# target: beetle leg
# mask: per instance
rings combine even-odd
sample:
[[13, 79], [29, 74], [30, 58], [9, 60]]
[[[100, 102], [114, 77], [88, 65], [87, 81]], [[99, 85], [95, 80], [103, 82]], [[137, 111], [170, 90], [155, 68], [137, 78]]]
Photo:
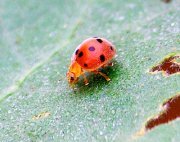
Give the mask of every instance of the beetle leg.
[[107, 80], [105, 81], [110, 81], [110, 78], [105, 74], [99, 71], [92, 71], [96, 74], [99, 74], [105, 78]]
[[85, 74], [84, 73], [82, 74], [84, 79], [84, 84], [87, 85], [90, 83], [88, 81]]
[[113, 64], [115, 63], [112, 62], [108, 63], [108, 66], [112, 66], [111, 67], [115, 65]]
[[101, 67], [106, 67], [111, 66], [112, 67], [114, 65], [113, 62], [110, 62], [106, 64]]

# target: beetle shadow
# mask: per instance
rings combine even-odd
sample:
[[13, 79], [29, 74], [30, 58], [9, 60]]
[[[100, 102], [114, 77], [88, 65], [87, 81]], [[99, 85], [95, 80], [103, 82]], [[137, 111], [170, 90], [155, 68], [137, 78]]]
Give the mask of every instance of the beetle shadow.
[[90, 73], [87, 74], [87, 78], [89, 82], [89, 85], [85, 85], [82, 77], [80, 78], [78, 83], [76, 85], [76, 89], [74, 89], [74, 91], [73, 95], [74, 95], [78, 97], [83, 97], [91, 95], [96, 94], [99, 92], [104, 90], [106, 88], [104, 87], [109, 87], [111, 85], [112, 88], [112, 85], [117, 85], [117, 84], [121, 78], [123, 78], [128, 74], [127, 70], [123, 65], [122, 63], [115, 60], [113, 60], [114, 66], [110, 67], [110, 66], [100, 69], [101, 72], [106, 74], [111, 80], [110, 81], [106, 81], [102, 76], [98, 74]]

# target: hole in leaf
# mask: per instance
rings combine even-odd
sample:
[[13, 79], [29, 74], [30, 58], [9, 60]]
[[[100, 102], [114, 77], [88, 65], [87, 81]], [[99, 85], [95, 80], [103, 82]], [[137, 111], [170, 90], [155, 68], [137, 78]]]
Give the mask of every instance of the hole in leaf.
[[167, 56], [162, 62], [157, 65], [151, 68], [149, 72], [152, 73], [162, 72], [164, 74], [162, 75], [168, 76], [173, 74], [180, 73], [180, 63], [179, 58], [180, 60], [180, 55], [172, 54], [174, 55]]
[[158, 126], [162, 124], [164, 124], [174, 120], [180, 118], [180, 94], [176, 94], [178, 95], [174, 96], [166, 101], [162, 104], [162, 111], [157, 115], [152, 118], [151, 118], [146, 122], [145, 127], [143, 127], [140, 131], [136, 133], [136, 136], [144, 135], [144, 133], [153, 128]]
[[152, 118], [147, 122], [145, 126], [146, 130], [152, 129], [153, 128], [161, 124], [168, 123], [168, 122], [180, 117], [180, 94], [177, 95], [169, 99], [165, 102], [164, 102], [162, 106], [163, 108], [163, 109], [156, 117]]

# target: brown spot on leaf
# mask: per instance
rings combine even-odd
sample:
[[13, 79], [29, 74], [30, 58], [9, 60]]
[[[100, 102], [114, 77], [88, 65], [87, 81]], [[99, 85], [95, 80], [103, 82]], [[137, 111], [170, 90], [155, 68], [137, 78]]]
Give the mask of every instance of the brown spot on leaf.
[[163, 108], [163, 110], [156, 116], [152, 118], [148, 121], [147, 122], [145, 126], [145, 129], [148, 130], [153, 128], [159, 125], [166, 123], [168, 123], [168, 122], [173, 120], [177, 118], [180, 118], [180, 94], [177, 95], [169, 99], [165, 102], [164, 102], [162, 106]]
[[50, 114], [50, 112], [45, 111], [47, 112], [42, 112], [39, 114], [33, 116], [32, 119], [35, 120], [41, 119], [49, 116]]
[[162, 72], [165, 76], [168, 76], [176, 73], [180, 73], [180, 62], [179, 64], [178, 59], [180, 59], [180, 55], [172, 55], [168, 57], [163, 60], [162, 62], [155, 66], [151, 69], [150, 70], [151, 74], [152, 73]]
[[169, 3], [173, 0], [161, 0], [166, 3]]

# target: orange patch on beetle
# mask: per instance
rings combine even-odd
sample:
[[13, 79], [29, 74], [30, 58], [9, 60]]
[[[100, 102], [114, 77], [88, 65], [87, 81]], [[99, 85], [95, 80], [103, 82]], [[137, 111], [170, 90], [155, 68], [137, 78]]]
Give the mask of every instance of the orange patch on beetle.
[[82, 42], [76, 49], [72, 57], [71, 63], [69, 69], [69, 70], [67, 73], [67, 77], [70, 84], [75, 84], [78, 80], [78, 78], [82, 75], [84, 76], [85, 84], [89, 84], [87, 82], [87, 80], [84, 75], [85, 72], [91, 72], [98, 73], [104, 77], [105, 79], [109, 81], [110, 79], [104, 74], [98, 71], [98, 69], [104, 66], [110, 62], [114, 56], [115, 56], [116, 52], [115, 48], [113, 44], [107, 40], [103, 38], [99, 38], [95, 37], [93, 38], [89, 38]]

